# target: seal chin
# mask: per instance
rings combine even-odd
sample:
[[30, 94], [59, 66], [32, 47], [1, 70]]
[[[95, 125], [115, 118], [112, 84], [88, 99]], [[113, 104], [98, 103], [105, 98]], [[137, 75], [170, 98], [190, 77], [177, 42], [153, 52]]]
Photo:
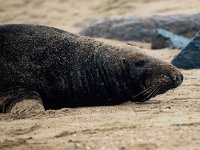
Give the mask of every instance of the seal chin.
[[135, 102], [140, 102], [142, 103], [148, 100], [153, 97], [154, 97], [160, 93], [161, 88], [158, 86], [151, 86], [147, 88], [146, 88], [136, 95], [134, 96], [132, 96], [132, 100], [130, 101]]
[[140, 86], [142, 90], [137, 95], [133, 96], [132, 97], [132, 102], [142, 102], [142, 103], [157, 95], [162, 94], [171, 89], [173, 89], [179, 86], [183, 81], [183, 76], [180, 72], [180, 74], [172, 74], [169, 76], [164, 75], [163, 77], [159, 79], [157, 77], [154, 81], [146, 80], [146, 82], [142, 84], [141, 82]]

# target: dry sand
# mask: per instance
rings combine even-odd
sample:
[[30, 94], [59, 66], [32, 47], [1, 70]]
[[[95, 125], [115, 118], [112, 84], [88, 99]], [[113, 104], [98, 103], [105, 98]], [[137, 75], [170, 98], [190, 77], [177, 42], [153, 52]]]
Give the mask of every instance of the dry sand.
[[[46, 149], [50, 150], [57, 149], [81, 149], [92, 150], [94, 149], [105, 150], [109, 149], [114, 150], [135, 150], [166, 149], [196, 150], [200, 149], [200, 69], [195, 70], [182, 70], [185, 78], [183, 84], [174, 91], [170, 91], [165, 94], [158, 96], [143, 104], [126, 103], [122, 105], [106, 107], [94, 107], [70, 109], [66, 108], [57, 111], [49, 110], [44, 114], [40, 114], [26, 119], [16, 119], [9, 114], [0, 114], [0, 149]], [[0, 24], [11, 23], [26, 23], [43, 24], [60, 28], [76, 33], [78, 33], [82, 27], [86, 25], [91, 21], [105, 17], [114, 16], [134, 15], [143, 17], [156, 14], [161, 15], [183, 13], [193, 13], [200, 12], [199, 8], [200, 4], [200, 0], [182, 0], [184, 1], [170, 0], [166, 1], [162, 0], [96, 0], [91, 1], [83, 0], [80, 1], [70, 0], [0, 0]], [[165, 49], [154, 51], [146, 50], [144, 52], [169, 62], [180, 50], [174, 50]], [[109, 43], [119, 44], [117, 41], [103, 40]], [[139, 45], [148, 48], [150, 44], [139, 43]]]

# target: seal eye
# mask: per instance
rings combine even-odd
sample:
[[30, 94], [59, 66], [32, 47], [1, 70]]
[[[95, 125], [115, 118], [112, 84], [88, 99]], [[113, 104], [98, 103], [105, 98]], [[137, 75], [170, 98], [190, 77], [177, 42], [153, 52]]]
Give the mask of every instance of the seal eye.
[[145, 65], [145, 61], [143, 60], [139, 60], [139, 61], [135, 63], [136, 68], [137, 67], [141, 67]]

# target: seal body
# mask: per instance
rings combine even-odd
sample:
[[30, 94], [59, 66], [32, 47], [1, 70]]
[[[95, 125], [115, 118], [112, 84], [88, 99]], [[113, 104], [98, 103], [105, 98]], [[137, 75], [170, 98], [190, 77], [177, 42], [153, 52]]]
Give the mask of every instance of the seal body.
[[157, 95], [165, 92], [180, 85], [183, 79], [182, 74], [173, 66], [167, 63], [146, 55], [133, 48], [121, 48], [103, 43], [86, 37], [82, 37], [65, 31], [50, 27], [38, 25], [31, 25], [17, 24], [15, 25], [4, 25], [0, 26], [0, 112], [10, 112], [13, 107], [19, 102], [25, 99], [31, 101], [35, 100], [41, 103], [45, 109], [56, 109], [66, 107], [109, 105], [119, 104], [126, 101], [145, 101]]

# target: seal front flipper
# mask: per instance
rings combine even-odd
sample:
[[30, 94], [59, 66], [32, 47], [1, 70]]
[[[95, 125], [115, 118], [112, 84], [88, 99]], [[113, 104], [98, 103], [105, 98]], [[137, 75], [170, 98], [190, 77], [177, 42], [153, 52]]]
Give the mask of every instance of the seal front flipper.
[[10, 113], [20, 115], [26, 115], [24, 114], [30, 113], [34, 114], [45, 111], [42, 101], [39, 94], [37, 92], [33, 91], [28, 91], [20, 89], [21, 90], [16, 90], [7, 92], [0, 95], [0, 111], [4, 113]]

